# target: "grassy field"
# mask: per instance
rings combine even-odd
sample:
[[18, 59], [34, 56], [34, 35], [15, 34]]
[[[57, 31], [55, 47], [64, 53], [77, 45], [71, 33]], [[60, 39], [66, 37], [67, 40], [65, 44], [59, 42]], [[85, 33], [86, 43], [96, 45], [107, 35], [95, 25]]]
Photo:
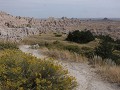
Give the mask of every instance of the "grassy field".
[[78, 54], [82, 54], [82, 53], [84, 54], [88, 52], [92, 52], [92, 51], [98, 44], [99, 40], [97, 40], [97, 39], [89, 43], [85, 44], [79, 44], [72, 42], [65, 41], [66, 36], [64, 33], [61, 37], [57, 37], [56, 34], [50, 33], [52, 34], [43, 34], [36, 36], [32, 36], [25, 38], [22, 42], [22, 43], [31, 45], [35, 45], [37, 44], [41, 47], [39, 48], [47, 47], [49, 49], [57, 49], [64, 50], [68, 50], [72, 52], [72, 51], [78, 53]]

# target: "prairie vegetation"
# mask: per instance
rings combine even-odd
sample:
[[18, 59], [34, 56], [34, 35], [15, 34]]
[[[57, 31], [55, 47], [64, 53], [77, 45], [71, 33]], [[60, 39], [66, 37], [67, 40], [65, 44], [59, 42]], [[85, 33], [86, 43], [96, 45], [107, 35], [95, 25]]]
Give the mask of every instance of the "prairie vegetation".
[[52, 49], [65, 50], [69, 51], [73, 53], [81, 54], [83, 55], [89, 53], [87, 52], [92, 52], [92, 51], [98, 44], [99, 40], [97, 40], [97, 39], [88, 43], [84, 44], [80, 44], [68, 41], [65, 40], [67, 36], [68, 35], [62, 35], [62, 37], [57, 37], [53, 34], [52, 33], [50, 34], [42, 34], [38, 36], [32, 36], [25, 38], [22, 42], [22, 43], [30, 45], [35, 45], [37, 44], [41, 47], [39, 48], [43, 48], [45, 47], [49, 49]]
[[29, 90], [27, 89], [34, 90], [67, 90], [71, 90], [77, 86], [77, 83], [75, 78], [69, 75], [68, 71], [63, 68], [58, 62], [54, 62], [54, 60], [49, 58], [45, 60], [39, 59], [28, 54], [23, 53], [17, 49], [19, 44], [10, 42], [5, 42], [1, 41], [0, 44], [0, 80], [0, 90]]
[[[119, 65], [120, 61], [119, 44], [119, 40], [114, 41], [111, 37], [107, 36], [101, 36], [103, 35], [98, 36], [94, 36], [95, 38], [95, 40], [88, 42], [84, 44], [82, 43], [78, 43], [67, 41], [66, 42], [67, 35], [63, 33], [61, 37], [56, 37], [54, 33], [53, 35], [52, 33], [50, 34], [42, 34], [38, 36], [31, 36], [31, 38], [25, 38], [22, 42], [22, 43], [27, 44], [33, 45], [38, 44], [40, 47], [41, 51], [44, 51], [42, 52], [50, 57], [57, 59], [63, 60], [67, 60], [77, 62], [82, 62], [86, 61], [97, 68], [101, 75], [105, 77], [105, 78], [111, 82], [115, 82], [120, 83], [120, 67]], [[105, 42], [107, 43], [104, 43]]]
[[50, 59], [46, 60], [37, 59], [37, 58], [32, 56], [28, 54], [22, 53], [21, 51], [17, 50], [5, 50], [0, 52], [0, 90], [72, 90], [77, 84], [75, 78], [69, 75], [67, 70], [66, 70], [58, 63], [53, 60]]

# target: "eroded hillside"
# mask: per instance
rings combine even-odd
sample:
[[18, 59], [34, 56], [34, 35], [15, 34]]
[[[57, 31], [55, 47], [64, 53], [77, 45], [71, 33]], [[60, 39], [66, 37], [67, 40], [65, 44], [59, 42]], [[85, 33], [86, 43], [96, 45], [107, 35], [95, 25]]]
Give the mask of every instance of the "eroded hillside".
[[62, 30], [62, 32], [67, 30], [71, 30], [78, 29], [78, 26], [80, 26], [80, 20], [76, 19], [69, 19], [64, 17], [59, 19], [56, 19], [51, 17], [47, 19], [36, 19], [27, 17], [23, 17], [17, 16], [16, 17], [8, 14], [4, 12], [0, 12], [0, 37], [1, 39], [12, 40], [21, 40], [23, 37], [33, 35], [38, 35], [38, 34], [47, 32], [51, 31], [55, 31], [59, 32], [59, 31], [61, 32]]
[[51, 17], [47, 19], [38, 19], [27, 17], [13, 16], [4, 12], [0, 12], [0, 39], [9, 40], [18, 41], [23, 39], [24, 37], [32, 35], [38, 35], [42, 33], [51, 32], [62, 32], [67, 33], [72, 30], [82, 30], [86, 29], [91, 30], [92, 33], [97, 34], [108, 34], [115, 38], [120, 38], [120, 22], [118, 21], [80, 21], [80, 19], [72, 18], [68, 18], [64, 17], [60, 18], [55, 18]]

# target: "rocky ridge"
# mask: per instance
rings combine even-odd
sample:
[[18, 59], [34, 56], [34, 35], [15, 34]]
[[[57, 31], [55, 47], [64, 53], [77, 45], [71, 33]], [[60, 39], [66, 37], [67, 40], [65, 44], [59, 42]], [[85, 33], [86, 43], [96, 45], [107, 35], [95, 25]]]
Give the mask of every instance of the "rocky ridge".
[[60, 32], [67, 33], [72, 30], [82, 30], [86, 29], [91, 31], [94, 34], [107, 34], [113, 37], [113, 38], [117, 38], [120, 39], [120, 21], [91, 21], [93, 20], [87, 21], [86, 19], [86, 21], [75, 18], [65, 18], [67, 17], [58, 18], [50, 17], [46, 19], [39, 19], [27, 17], [13, 16], [4, 12], [1, 11], [0, 14], [0, 39], [10, 41], [10, 40], [15, 41], [17, 42], [21, 40], [25, 37], [32, 35], [38, 35], [42, 33], [51, 32]]
[[56, 19], [56, 18], [51, 17], [47, 19], [36, 19], [27, 17], [13, 16], [4, 12], [0, 12], [0, 39], [9, 40], [13, 40], [18, 41], [24, 39], [22, 38], [28, 36], [33, 35], [37, 35], [43, 33], [50, 32], [54, 31], [52, 32], [64, 32], [64, 33], [69, 30], [73, 30], [78, 28], [78, 25], [79, 27], [81, 23], [79, 19], [71, 18], [70, 19], [65, 17], [59, 18]]

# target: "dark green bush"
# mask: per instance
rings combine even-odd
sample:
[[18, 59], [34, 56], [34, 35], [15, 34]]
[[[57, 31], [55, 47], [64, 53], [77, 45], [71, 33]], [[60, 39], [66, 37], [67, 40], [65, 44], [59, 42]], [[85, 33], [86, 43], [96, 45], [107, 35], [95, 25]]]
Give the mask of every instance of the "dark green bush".
[[120, 44], [115, 44], [114, 47], [115, 50], [119, 50], [120, 52]]
[[112, 45], [109, 43], [105, 41], [102, 41], [99, 46], [95, 48], [95, 54], [102, 57], [103, 59], [107, 58], [111, 58], [113, 50], [113, 45]]
[[114, 44], [114, 49], [120, 51], [120, 40], [118, 39], [116, 40], [115, 41], [113, 44]]
[[27, 54], [20, 52], [22, 51], [14, 50], [5, 50], [1, 52], [0, 57], [0, 90], [72, 90], [75, 86], [76, 88], [76, 82], [75, 78], [69, 75], [67, 70], [63, 69], [61, 65], [59, 65], [56, 61], [56, 63], [52, 60], [43, 60], [37, 59], [37, 58]]
[[113, 39], [108, 35], [104, 36], [105, 35], [99, 35], [97, 38], [101, 39], [102, 41], [98, 47], [96, 48], [95, 49], [95, 54], [102, 57], [104, 59], [108, 58], [111, 59], [112, 59], [112, 62], [113, 60], [116, 64], [120, 64], [120, 56], [116, 54], [115, 54], [112, 52], [116, 50], [120, 51], [120, 47], [119, 40], [116, 40], [116, 41]]
[[116, 40], [115, 41], [116, 44], [120, 44], [120, 39], [118, 39]]
[[114, 39], [112, 38], [108, 35], [100, 35], [96, 36], [96, 37], [104, 41], [109, 42], [113, 42], [114, 44]]
[[78, 43], [87, 43], [94, 40], [95, 38], [91, 32], [89, 31], [82, 31], [76, 30], [72, 32], [69, 32], [69, 33], [66, 39], [68, 41], [70, 41]]
[[112, 58], [111, 59], [118, 65], [120, 65], [120, 55], [114, 54], [112, 54]]

